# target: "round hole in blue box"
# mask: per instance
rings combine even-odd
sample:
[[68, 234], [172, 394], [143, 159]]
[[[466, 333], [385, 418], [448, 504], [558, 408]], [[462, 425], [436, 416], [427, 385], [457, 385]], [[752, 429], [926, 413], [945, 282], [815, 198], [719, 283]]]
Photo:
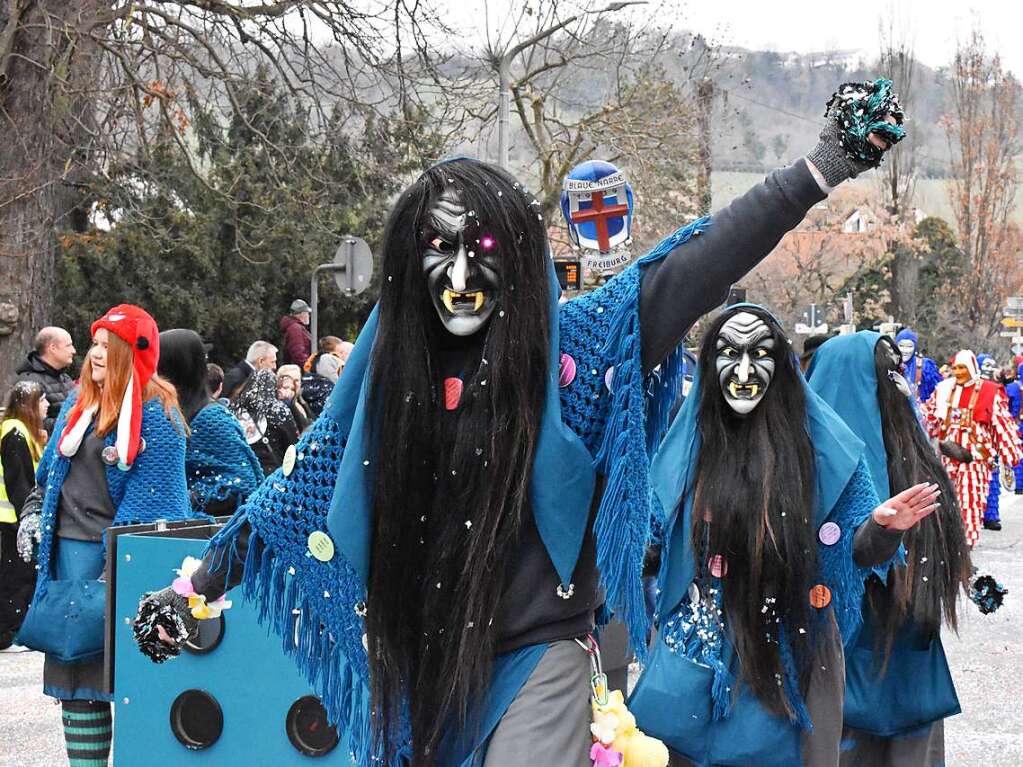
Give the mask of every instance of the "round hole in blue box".
[[223, 615], [216, 618], [199, 621], [199, 632], [197, 638], [193, 641], [186, 641], [183, 648], [190, 653], [199, 655], [210, 653], [218, 647], [223, 639], [226, 626]]
[[308, 695], [300, 698], [289, 709], [286, 719], [286, 732], [291, 743], [300, 753], [315, 757], [323, 756], [331, 752], [338, 744], [339, 738], [336, 728], [329, 724], [325, 708], [316, 696]]
[[217, 700], [205, 690], [190, 689], [179, 694], [172, 704], [170, 711], [170, 726], [175, 737], [186, 747], [193, 750], [205, 749], [214, 744], [223, 732], [223, 712]]

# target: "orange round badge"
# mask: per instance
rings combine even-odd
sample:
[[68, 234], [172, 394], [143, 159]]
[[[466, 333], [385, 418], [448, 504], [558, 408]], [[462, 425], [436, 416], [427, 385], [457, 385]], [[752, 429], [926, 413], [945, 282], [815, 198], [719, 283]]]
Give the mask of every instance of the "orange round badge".
[[811, 605], [816, 608], [822, 609], [828, 606], [831, 601], [831, 591], [827, 586], [820, 584], [815, 586], [810, 590], [809, 599]]

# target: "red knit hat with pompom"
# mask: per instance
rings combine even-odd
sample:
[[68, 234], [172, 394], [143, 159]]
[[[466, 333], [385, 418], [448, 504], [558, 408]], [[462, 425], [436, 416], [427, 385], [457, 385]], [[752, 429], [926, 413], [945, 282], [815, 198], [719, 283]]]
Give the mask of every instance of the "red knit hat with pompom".
[[[142, 395], [146, 385], [156, 371], [159, 357], [159, 331], [155, 321], [145, 310], [131, 304], [123, 304], [114, 307], [91, 325], [92, 336], [101, 328], [108, 330], [130, 346], [133, 352], [133, 373], [125, 389], [118, 419], [115, 445], [120, 467], [125, 469], [131, 466], [139, 452], [141, 440]], [[60, 453], [67, 457], [73, 456], [79, 448], [86, 431], [95, 416], [96, 406], [82, 410], [76, 406], [72, 411], [59, 442]]]

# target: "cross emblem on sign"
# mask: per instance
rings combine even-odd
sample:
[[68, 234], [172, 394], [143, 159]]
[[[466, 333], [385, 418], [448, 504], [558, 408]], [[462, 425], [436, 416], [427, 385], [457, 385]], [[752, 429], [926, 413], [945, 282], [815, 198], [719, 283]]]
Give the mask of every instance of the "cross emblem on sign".
[[591, 207], [587, 209], [580, 209], [572, 215], [572, 223], [580, 224], [592, 221], [596, 225], [598, 245], [600, 252], [605, 253], [610, 250], [609, 232], [607, 222], [609, 218], [620, 217], [628, 215], [629, 209], [627, 204], [617, 204], [605, 206], [604, 201], [604, 191], [597, 190], [592, 192], [591, 199]]

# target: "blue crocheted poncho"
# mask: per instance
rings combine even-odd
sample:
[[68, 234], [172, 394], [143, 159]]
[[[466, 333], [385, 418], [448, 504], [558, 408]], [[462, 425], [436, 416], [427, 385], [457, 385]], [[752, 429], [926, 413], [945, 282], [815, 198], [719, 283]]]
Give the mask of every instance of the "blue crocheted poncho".
[[[644, 648], [648, 626], [642, 586], [642, 564], [650, 529], [649, 460], [651, 448], [666, 428], [668, 413], [681, 385], [681, 358], [677, 352], [662, 364], [659, 376], [645, 379], [642, 372], [639, 316], [640, 266], [666, 255], [709, 224], [703, 219], [672, 234], [649, 254], [596, 291], [557, 307], [558, 287], [550, 266], [551, 345], [546, 402], [531, 480], [532, 511], [543, 542], [567, 592], [582, 544], [598, 472], [607, 479], [593, 528], [598, 566], [609, 609], [628, 625], [636, 648]], [[320, 417], [296, 446], [296, 460], [292, 471], [276, 470], [210, 544], [215, 557], [228, 556], [238, 532], [247, 521], [252, 529], [243, 582], [247, 595], [259, 601], [262, 619], [282, 638], [282, 645], [320, 695], [330, 717], [348, 737], [354, 765], [382, 765], [370, 742], [368, 675], [363, 618], [369, 569], [373, 473], [372, 453], [365, 443], [366, 389], [377, 320], [374, 309], [348, 360], [345, 372]], [[324, 562], [310, 553], [310, 535], [328, 535], [335, 550]], [[442, 767], [458, 766], [468, 754], [462, 753], [441, 759]], [[570, 357], [575, 377], [558, 375]], [[296, 643], [295, 609], [302, 614]]]
[[[179, 419], [169, 420], [160, 400], [152, 399], [143, 404], [141, 434], [146, 446], [128, 470], [123, 471], [114, 466], [106, 467], [107, 485], [112, 503], [116, 510], [113, 525], [143, 524], [164, 520], [177, 520], [193, 517], [185, 481], [185, 427]], [[39, 572], [33, 603], [44, 593], [51, 578], [51, 560], [61, 488], [72, 461], [57, 451], [58, 436], [63, 433], [68, 414], [78, 395], [77, 390], [68, 397], [54, 426], [54, 437], [49, 440], [37, 469], [36, 482], [45, 489], [41, 516], [42, 535], [38, 552]], [[105, 439], [105, 445], [113, 445], [117, 431], [112, 429]]]
[[235, 497], [240, 505], [259, 485], [264, 478], [261, 464], [245, 440], [240, 424], [225, 407], [218, 403], [212, 403], [200, 410], [190, 422], [191, 433], [188, 439], [185, 460], [185, 472], [193, 510], [202, 514], [210, 503]]

